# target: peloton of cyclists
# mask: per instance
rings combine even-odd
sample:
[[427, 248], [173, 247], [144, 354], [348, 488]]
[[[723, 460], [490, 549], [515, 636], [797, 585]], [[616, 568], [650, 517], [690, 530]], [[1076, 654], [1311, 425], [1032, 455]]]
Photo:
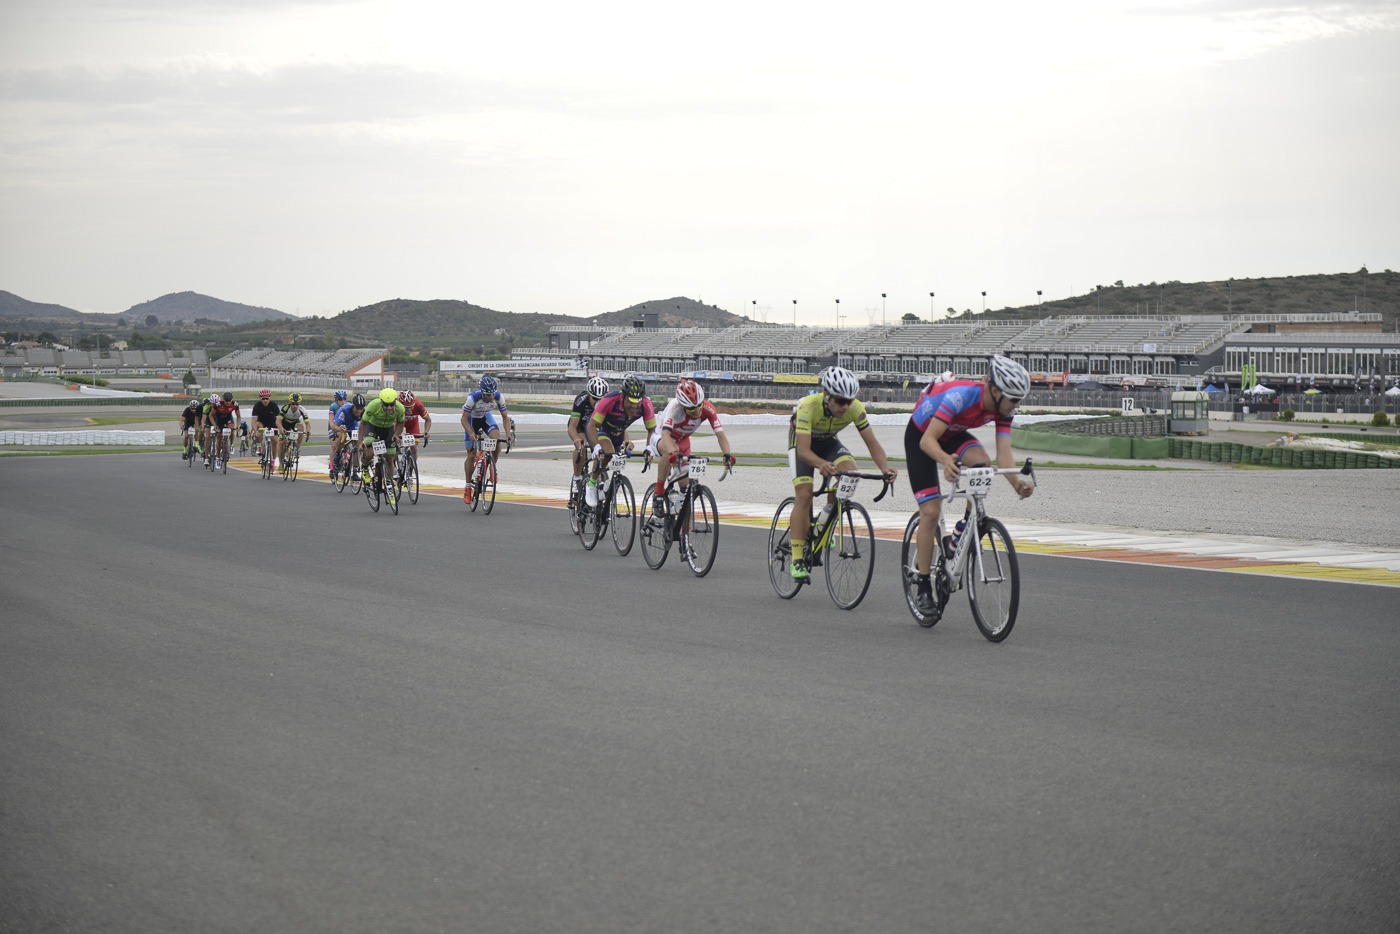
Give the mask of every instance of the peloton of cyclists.
[[[713, 404], [706, 400], [703, 388], [694, 379], [686, 378], [677, 383], [675, 394], [661, 414], [658, 427], [650, 438], [650, 446], [658, 451], [658, 468], [654, 496], [653, 511], [659, 515], [664, 514], [667, 505], [663, 494], [672, 462], [691, 453], [690, 437], [703, 423], [708, 422], [713, 430], [727, 466], [732, 466], [735, 462], [719, 416]], [[688, 485], [690, 479], [686, 478], [680, 482], [683, 487]]]
[[[1015, 465], [1010, 442], [1013, 414], [1030, 390], [1029, 374], [1023, 365], [1007, 357], [994, 354], [985, 380], [942, 379], [929, 384], [921, 393], [906, 428], [904, 442], [909, 480], [920, 514], [917, 542], [917, 581], [916, 600], [920, 614], [933, 618], [938, 609], [929, 577], [941, 510], [939, 470], [949, 483], [957, 482], [961, 466], [986, 466], [990, 460], [980, 441], [969, 430], [996, 422], [996, 464], [1004, 469]], [[1022, 499], [1031, 495], [1034, 485], [1016, 473], [1005, 476]]]
[[804, 397], [794, 408], [790, 421], [789, 442], [789, 458], [795, 501], [790, 520], [790, 538], [792, 550], [791, 575], [796, 581], [810, 578], [809, 561], [805, 554], [806, 537], [810, 527], [814, 474], [820, 472], [823, 478], [856, 470], [855, 456], [838, 440], [837, 434], [848, 425], [854, 425], [881, 473], [892, 482], [898, 472], [889, 466], [885, 453], [868, 421], [863, 403], [858, 399], [859, 381], [849, 370], [834, 366], [823, 369], [818, 378], [821, 391]]
[[609, 392], [608, 382], [602, 377], [596, 375], [588, 380], [585, 390], [575, 396], [566, 429], [573, 448], [572, 459], [572, 476], [568, 504], [570, 510], [574, 507], [577, 494], [582, 485], [584, 470], [587, 464], [589, 444], [587, 428], [597, 401]]
[[241, 415], [240, 409], [231, 392], [226, 391], [221, 395], [212, 393], [205, 412], [206, 424], [210, 434], [210, 443], [206, 447], [206, 451], [211, 451], [216, 455], [226, 459], [232, 455], [232, 450], [220, 450], [220, 441], [223, 429], [233, 427], [235, 417]]
[[[462, 409], [461, 422], [467, 454], [464, 460], [465, 489], [463, 500], [466, 505], [472, 502], [472, 475], [478, 455], [476, 437], [479, 431], [486, 431], [489, 437], [497, 441], [497, 449], [492, 455], [493, 462], [497, 460], [500, 450], [501, 427], [508, 424], [507, 406], [495, 377], [485, 375], [480, 378], [479, 388], [468, 394]], [[492, 412], [493, 407], [500, 416], [499, 422]]]
[[[587, 424], [588, 438], [594, 463], [587, 481], [585, 499], [590, 509], [598, 504], [598, 484], [604, 462], [615, 453], [631, 450], [633, 446], [627, 435], [627, 428], [640, 418], [649, 437], [656, 427], [656, 415], [652, 402], [647, 397], [644, 383], [635, 373], [624, 378], [622, 390], [609, 393], [598, 400]], [[658, 452], [648, 444], [645, 452], [654, 458]]]

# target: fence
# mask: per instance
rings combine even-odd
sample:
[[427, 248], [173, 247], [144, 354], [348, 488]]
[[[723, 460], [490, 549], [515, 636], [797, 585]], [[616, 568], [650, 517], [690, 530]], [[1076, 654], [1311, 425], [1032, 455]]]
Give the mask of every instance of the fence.
[[69, 431], [0, 431], [0, 445], [33, 445], [37, 446], [80, 445], [125, 446], [133, 445], [146, 446], [165, 445], [165, 432], [158, 431], [89, 430]]

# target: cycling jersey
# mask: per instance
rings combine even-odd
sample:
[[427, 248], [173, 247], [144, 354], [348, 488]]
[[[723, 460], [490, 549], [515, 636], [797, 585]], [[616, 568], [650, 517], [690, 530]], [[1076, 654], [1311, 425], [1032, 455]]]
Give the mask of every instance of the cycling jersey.
[[405, 432], [415, 435], [420, 435], [424, 432], [420, 423], [421, 419], [429, 414], [422, 400], [415, 398], [411, 406], [405, 406]]
[[386, 404], [377, 398], [370, 401], [363, 414], [363, 420], [370, 425], [384, 429], [394, 428], [395, 424], [404, 420], [404, 406], [396, 400], [391, 404]]
[[305, 409], [299, 406], [295, 407], [288, 406], [286, 409], [282, 409], [279, 414], [283, 424], [289, 429], [295, 429], [303, 420], [309, 424], [309, 417]]
[[699, 414], [691, 416], [678, 400], [673, 398], [669, 401], [660, 419], [661, 431], [669, 431], [677, 439], [688, 437], [705, 422], [709, 422], [716, 435], [725, 431], [716, 410], [709, 400], [702, 403]]
[[595, 426], [599, 435], [607, 435], [616, 441], [631, 424], [640, 418], [649, 434], [656, 428], [656, 413], [650, 398], [643, 397], [635, 414], [628, 414], [623, 401], [623, 394], [620, 390], [609, 393], [597, 401], [591, 416], [591, 423]]
[[191, 402], [182, 410], [181, 415], [182, 423], [187, 426], [202, 419], [204, 404], [197, 400]]
[[576, 430], [582, 433], [586, 431], [587, 424], [592, 415], [595, 408], [596, 400], [588, 392], [578, 393], [573, 401], [571, 415], [571, 419], [576, 419]]
[[796, 447], [796, 435], [809, 434], [814, 443], [834, 439], [838, 433], [848, 425], [855, 425], [858, 432], [864, 432], [869, 426], [865, 408], [860, 400], [854, 399], [841, 415], [828, 415], [824, 405], [825, 394], [818, 392], [805, 397], [795, 405], [790, 419], [789, 448]]
[[503, 414], [508, 410], [502, 395], [499, 391], [489, 394], [485, 394], [479, 389], [473, 391], [467, 395], [462, 411], [475, 419], [485, 418], [493, 407], [497, 409]]
[[251, 413], [255, 421], [265, 428], [271, 428], [276, 427], [276, 420], [281, 410], [277, 403], [269, 400], [265, 402], [261, 400], [253, 405]]
[[333, 424], [346, 430], [349, 434], [354, 435], [357, 431], [361, 416], [356, 416], [353, 412], [353, 405], [348, 402], [340, 407], [333, 420]]
[[920, 433], [926, 431], [931, 420], [936, 418], [948, 426], [944, 435], [961, 432], [995, 422], [997, 436], [1010, 436], [1013, 416], [986, 411], [983, 405], [983, 382], [976, 380], [952, 380], [932, 383], [922, 391], [911, 416], [911, 422]]
[[231, 425], [235, 414], [242, 414], [236, 402], [225, 402], [221, 401], [216, 404], [209, 404], [207, 412], [211, 419], [221, 427]]

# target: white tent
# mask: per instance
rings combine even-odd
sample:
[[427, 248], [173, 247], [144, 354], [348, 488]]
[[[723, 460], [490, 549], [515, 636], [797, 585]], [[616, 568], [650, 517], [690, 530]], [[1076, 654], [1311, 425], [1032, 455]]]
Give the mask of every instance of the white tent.
[[1386, 390], [1385, 395], [1389, 397], [1400, 396], [1400, 386], [1392, 386], [1390, 389]]
[[1257, 384], [1244, 392], [1248, 393], [1248, 394], [1257, 396], [1272, 395], [1276, 392], [1275, 391], [1262, 384]]

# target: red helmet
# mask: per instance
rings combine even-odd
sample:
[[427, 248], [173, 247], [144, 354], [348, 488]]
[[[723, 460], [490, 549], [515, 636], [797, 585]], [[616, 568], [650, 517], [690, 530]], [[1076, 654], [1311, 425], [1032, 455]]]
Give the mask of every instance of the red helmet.
[[695, 380], [687, 378], [681, 380], [676, 387], [676, 397], [683, 407], [688, 409], [700, 406], [705, 400], [704, 390]]
[[258, 392], [259, 397], [263, 399], [269, 399], [272, 394], [270, 389], [264, 388]]
[[414, 393], [410, 390], [403, 390], [399, 392], [399, 401], [407, 406], [412, 405], [415, 401], [416, 398]]

